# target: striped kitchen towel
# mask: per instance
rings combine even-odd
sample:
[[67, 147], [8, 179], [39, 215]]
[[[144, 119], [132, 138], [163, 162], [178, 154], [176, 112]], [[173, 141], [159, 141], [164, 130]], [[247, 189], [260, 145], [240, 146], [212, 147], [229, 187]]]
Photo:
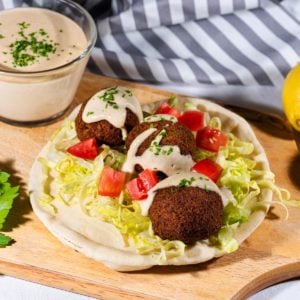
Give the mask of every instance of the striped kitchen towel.
[[[274, 114], [282, 114], [281, 89], [283, 80], [290, 68], [299, 61], [300, 51], [300, 27], [298, 21], [285, 7], [300, 7], [300, 0], [123, 0], [76, 0], [90, 12], [95, 19], [98, 31], [98, 39], [89, 66], [90, 70], [107, 76], [138, 81], [145, 83], [158, 85], [176, 92], [216, 99], [223, 103], [250, 108]], [[0, 0], [0, 9], [15, 5], [37, 3], [38, 0]]]
[[153, 82], [175, 82], [194, 83], [250, 85], [277, 85], [282, 83], [283, 76], [298, 60], [300, 52], [300, 42], [298, 38], [300, 27], [276, 4], [271, 1], [267, 1], [265, 6], [261, 8], [258, 0], [244, 0], [240, 1], [230, 0], [159, 0], [131, 1], [126, 0], [114, 2], [119, 5], [112, 6], [111, 16], [97, 21], [99, 37], [94, 57], [95, 63], [101, 73], [116, 77]]

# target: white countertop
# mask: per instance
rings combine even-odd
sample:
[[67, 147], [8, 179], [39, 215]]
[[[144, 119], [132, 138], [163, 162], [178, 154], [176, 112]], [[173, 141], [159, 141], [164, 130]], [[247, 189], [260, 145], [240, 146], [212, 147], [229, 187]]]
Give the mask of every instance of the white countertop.
[[[4, 275], [0, 275], [0, 300], [61, 300], [90, 300], [94, 298], [84, 296], [37, 284], [18, 279], [12, 278]], [[300, 279], [298, 280], [293, 280], [275, 285], [263, 290], [249, 298], [249, 300], [268, 300], [270, 299], [275, 300], [298, 299], [300, 298]]]

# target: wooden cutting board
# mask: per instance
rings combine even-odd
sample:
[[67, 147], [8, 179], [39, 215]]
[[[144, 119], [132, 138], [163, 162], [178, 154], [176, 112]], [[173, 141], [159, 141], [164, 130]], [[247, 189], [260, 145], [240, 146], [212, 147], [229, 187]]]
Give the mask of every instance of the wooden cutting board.
[[[4, 229], [17, 241], [11, 246], [0, 250], [0, 273], [103, 299], [223, 299], [242, 299], [267, 286], [294, 277], [300, 276], [300, 208], [289, 208], [289, 219], [285, 221], [285, 211], [279, 206], [272, 207], [266, 219], [256, 232], [234, 253], [204, 264], [178, 267], [155, 267], [149, 270], [129, 273], [118, 273], [64, 246], [50, 234], [32, 212], [26, 192], [29, 171], [34, 159], [55, 129], [59, 127], [60, 121], [44, 127], [32, 128], [15, 127], [0, 122], [0, 168], [10, 172], [14, 182], [21, 185], [21, 195], [16, 201]], [[261, 122], [256, 122], [253, 127], [267, 154], [278, 185], [290, 190], [293, 199], [300, 199], [300, 157], [297, 152], [296, 147], [288, 132]], [[167, 98], [171, 94], [132, 83], [119, 81], [90, 74], [85, 74], [74, 102], [79, 103], [88, 98], [101, 88], [116, 85], [125, 85], [132, 89], [143, 103]]]

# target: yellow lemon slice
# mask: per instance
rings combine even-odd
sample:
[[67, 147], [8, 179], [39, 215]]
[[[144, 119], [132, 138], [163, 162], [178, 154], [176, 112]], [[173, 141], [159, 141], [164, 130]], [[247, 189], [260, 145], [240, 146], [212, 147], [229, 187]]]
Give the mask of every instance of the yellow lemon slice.
[[295, 67], [291, 69], [284, 82], [282, 93], [282, 101], [284, 110], [287, 118], [291, 125], [298, 131], [300, 131], [300, 63], [295, 66]]

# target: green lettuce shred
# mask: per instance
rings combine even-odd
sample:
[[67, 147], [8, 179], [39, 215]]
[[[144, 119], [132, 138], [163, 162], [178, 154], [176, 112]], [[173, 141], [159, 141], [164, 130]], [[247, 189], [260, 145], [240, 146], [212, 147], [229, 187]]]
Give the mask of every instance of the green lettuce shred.
[[[43, 188], [44, 192], [39, 200], [41, 205], [55, 215], [56, 209], [52, 201], [56, 200], [68, 205], [79, 203], [83, 212], [90, 216], [112, 224], [120, 231], [128, 245], [134, 244], [137, 252], [143, 255], [151, 254], [156, 257], [159, 264], [164, 264], [168, 259], [182, 255], [188, 247], [183, 242], [163, 240], [153, 233], [150, 217], [142, 215], [140, 205], [136, 202], [131, 201], [128, 195], [122, 192], [119, 198], [114, 198], [99, 196], [97, 190], [99, 178], [105, 165], [120, 170], [127, 156], [122, 152], [103, 145], [102, 150], [96, 159], [92, 161], [74, 157], [66, 152], [66, 148], [78, 142], [73, 120], [66, 120], [63, 125], [52, 137], [51, 148], [46, 157], [40, 158], [44, 174]], [[274, 175], [270, 172], [262, 170], [252, 158], [255, 154], [253, 144], [239, 139], [232, 133], [228, 133], [229, 142], [225, 147], [221, 147], [218, 154], [212, 152], [199, 149], [197, 155], [198, 160], [208, 158], [217, 162], [224, 169], [216, 185], [229, 191], [230, 201], [224, 209], [221, 230], [209, 239], [208, 244], [226, 252], [234, 252], [238, 247], [238, 243], [234, 237], [237, 228], [243, 223], [247, 222], [252, 213], [257, 210], [266, 210], [270, 203], [266, 203], [262, 196], [264, 189], [272, 189], [277, 195], [280, 203], [284, 205], [288, 202], [293, 205], [299, 206], [299, 202], [289, 202], [289, 193], [285, 190], [276, 187], [274, 180]], [[209, 120], [210, 126], [221, 130], [222, 124], [220, 118], [214, 117]], [[173, 105], [177, 99], [171, 96], [170, 101]], [[190, 104], [189, 109], [194, 106]]]
[[[184, 243], [180, 241], [173, 241], [163, 240], [154, 234], [152, 228], [150, 218], [141, 214], [140, 205], [136, 202], [128, 201], [128, 195], [121, 194], [119, 198], [114, 198], [99, 196], [97, 190], [99, 178], [104, 166], [109, 166], [115, 169], [120, 169], [126, 158], [125, 154], [104, 145], [101, 152], [97, 158], [91, 161], [78, 158], [71, 155], [66, 152], [66, 148], [78, 142], [73, 121], [67, 120], [60, 129], [56, 132], [52, 138], [51, 148], [46, 157], [40, 157], [38, 161], [42, 164], [44, 176], [43, 187], [43, 192], [39, 200], [40, 205], [55, 216], [57, 209], [54, 204], [55, 200], [63, 203], [68, 206], [79, 202], [81, 208], [84, 213], [90, 216], [115, 225], [124, 237], [128, 244], [133, 243], [137, 252], [144, 255], [150, 254], [156, 257], [159, 264], [164, 264], [168, 259], [182, 255], [186, 247]], [[54, 191], [51, 187], [57, 187]]]

